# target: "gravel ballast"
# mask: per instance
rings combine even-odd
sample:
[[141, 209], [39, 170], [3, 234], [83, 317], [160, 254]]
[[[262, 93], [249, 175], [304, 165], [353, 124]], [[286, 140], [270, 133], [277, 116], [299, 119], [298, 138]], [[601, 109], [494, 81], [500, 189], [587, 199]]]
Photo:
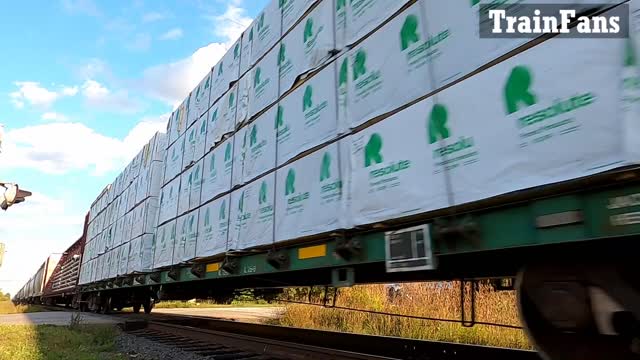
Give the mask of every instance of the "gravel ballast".
[[117, 350], [126, 355], [131, 359], [142, 360], [163, 360], [167, 359], [178, 360], [201, 360], [210, 359], [210, 357], [204, 357], [196, 354], [183, 351], [179, 349], [167, 346], [160, 343], [151, 341], [146, 339], [122, 332], [116, 340]]

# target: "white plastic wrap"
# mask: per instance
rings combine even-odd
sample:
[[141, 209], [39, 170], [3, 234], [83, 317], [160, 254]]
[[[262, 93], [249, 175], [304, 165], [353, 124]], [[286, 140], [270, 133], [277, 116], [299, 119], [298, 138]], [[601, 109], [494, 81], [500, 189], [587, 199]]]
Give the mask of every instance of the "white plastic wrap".
[[194, 210], [200, 206], [201, 198], [201, 193], [203, 177], [203, 160], [200, 160], [189, 169], [191, 182], [189, 197], [189, 210]]
[[244, 148], [240, 150], [243, 154], [242, 175], [243, 182], [248, 182], [258, 176], [275, 167], [276, 159], [276, 136], [275, 123], [277, 111], [277, 106], [273, 106], [253, 122], [248, 125], [245, 130], [246, 140], [244, 143]]
[[237, 106], [237, 91], [238, 85], [236, 84], [221, 98], [217, 101], [209, 111], [208, 116], [208, 125], [206, 139], [206, 144], [204, 152], [208, 151], [221, 141], [225, 135], [231, 133], [235, 127], [235, 118]]
[[270, 0], [264, 9], [257, 16], [252, 26], [253, 33], [252, 56], [253, 63], [269, 51], [270, 48], [274, 46], [281, 36], [281, 12], [279, 6], [279, 0]]
[[135, 238], [145, 234], [153, 234], [157, 225], [157, 219], [159, 207], [159, 199], [156, 197], [150, 197], [136, 207], [133, 212], [132, 228], [130, 238]]
[[210, 102], [214, 102], [220, 98], [229, 88], [230, 83], [237, 80], [239, 76], [241, 48], [241, 41], [239, 38], [227, 51], [217, 64], [213, 68], [212, 77], [213, 81], [213, 85]]
[[127, 273], [138, 273], [150, 271], [153, 267], [153, 252], [155, 235], [151, 234], [147, 234], [134, 239], [130, 242], [130, 246], [127, 269]]
[[190, 93], [190, 107], [188, 117], [188, 124], [189, 126], [199, 120], [201, 116], [205, 114], [209, 106], [209, 99], [211, 88], [211, 81], [212, 75], [209, 71], [194, 90]]
[[[330, 53], [334, 48], [333, 23], [333, 1], [323, 1], [312, 11], [288, 34], [284, 38], [278, 46], [278, 62], [280, 78], [280, 83], [279, 87], [281, 95], [291, 88], [297, 77], [319, 66], [330, 57]], [[288, 6], [314, 2], [309, 0], [288, 0], [284, 8]]]
[[349, 137], [351, 144], [351, 181], [349, 190], [351, 194], [351, 217], [356, 225], [367, 224], [436, 209], [448, 206], [444, 180], [444, 175], [434, 175], [435, 169], [427, 141], [425, 119], [432, 106], [432, 101], [427, 99], [404, 110], [368, 128]]
[[276, 241], [288, 240], [321, 233], [344, 227], [342, 222], [346, 217], [343, 204], [343, 177], [348, 174], [342, 174], [338, 143], [333, 143], [278, 170], [277, 174], [275, 236]]
[[180, 216], [185, 213], [189, 210], [190, 196], [191, 187], [192, 183], [191, 174], [191, 169], [189, 169], [184, 172], [180, 175], [181, 180], [180, 189], [178, 199], [178, 208], [177, 215]]
[[231, 193], [231, 210], [229, 238], [229, 249], [244, 249], [269, 244], [273, 242], [274, 202], [275, 174], [271, 173]]
[[173, 220], [163, 225], [158, 227], [154, 251], [154, 257], [153, 266], [155, 269], [173, 265], [173, 253], [177, 235], [176, 220]]
[[279, 102], [275, 115], [276, 119], [278, 148], [277, 159], [278, 166], [282, 164], [301, 153], [336, 137], [337, 133], [335, 70], [335, 64], [331, 64]]
[[233, 138], [229, 138], [205, 156], [203, 163], [203, 174], [201, 194], [201, 201], [204, 203], [225, 192], [230, 190], [231, 186], [231, 180], [233, 164]]
[[170, 219], [177, 217], [178, 206], [180, 191], [180, 182], [181, 178], [179, 176], [163, 187], [161, 192], [160, 201], [160, 207], [158, 223], [163, 223]]
[[244, 32], [241, 37], [241, 48], [240, 71], [240, 76], [246, 73], [254, 62], [252, 55], [252, 48], [254, 36], [253, 31], [253, 27], [254, 21]]
[[348, 64], [351, 68], [348, 79], [347, 108], [348, 121], [351, 127], [356, 127], [371, 119], [395, 109], [421, 96], [428, 94], [433, 88], [430, 72], [430, 49], [432, 40], [427, 37], [425, 20], [422, 13], [421, 2], [418, 2], [407, 9], [357, 46], [350, 50]]
[[208, 257], [222, 253], [227, 250], [227, 245], [229, 224], [230, 195], [225, 195], [206, 205], [199, 209], [199, 219], [197, 241], [196, 257]]
[[[280, 0], [280, 6], [282, 14], [282, 34], [286, 33], [313, 5], [313, 4], [319, 0]], [[327, 0], [322, 2], [333, 5], [333, 0]]]
[[249, 96], [249, 116], [252, 117], [264, 109], [278, 99], [278, 77], [278, 53], [277, 49], [273, 49], [252, 68], [250, 72], [251, 86]]
[[183, 159], [183, 155], [185, 150], [185, 136], [183, 135], [175, 142], [170, 146], [166, 153], [165, 165], [164, 184], [168, 183], [170, 181], [181, 172]]
[[118, 248], [119, 252], [118, 257], [119, 261], [118, 262], [118, 268], [117, 275], [124, 275], [128, 273], [128, 263], [130, 247], [130, 242], [127, 242], [122, 245]]

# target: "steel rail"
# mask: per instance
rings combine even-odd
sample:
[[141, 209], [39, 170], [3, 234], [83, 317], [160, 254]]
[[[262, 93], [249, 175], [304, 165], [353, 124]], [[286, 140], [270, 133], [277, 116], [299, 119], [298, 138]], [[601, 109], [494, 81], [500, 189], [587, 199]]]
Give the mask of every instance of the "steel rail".
[[[239, 322], [199, 316], [192, 316], [159, 314], [143, 315], [127, 314], [125, 326], [136, 328], [147, 326], [154, 329], [161, 327], [165, 329], [176, 329], [179, 335], [198, 334], [200, 340], [208, 336], [215, 337], [218, 344], [222, 344], [244, 349], [253, 349], [252, 354], [259, 350], [253, 345], [260, 344], [259, 349], [281, 349], [274, 354], [279, 358], [288, 351], [296, 350], [306, 352], [305, 359], [310, 359], [309, 354], [317, 353], [323, 356], [310, 358], [335, 359], [466, 359], [519, 360], [540, 359], [539, 355], [533, 351], [446, 342], [418, 340], [394, 337], [366, 335], [319, 330]], [[292, 352], [292, 359], [300, 358], [297, 352]], [[329, 354], [339, 355], [348, 357], [330, 357]]]

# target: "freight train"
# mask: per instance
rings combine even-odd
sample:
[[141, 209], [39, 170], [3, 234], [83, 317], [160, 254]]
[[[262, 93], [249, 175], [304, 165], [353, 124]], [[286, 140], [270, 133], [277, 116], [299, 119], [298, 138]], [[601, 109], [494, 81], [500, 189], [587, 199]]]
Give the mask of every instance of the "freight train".
[[[52, 275], [64, 282], [58, 294], [73, 294], [71, 305], [84, 310], [107, 312], [129, 306], [149, 313], [157, 300], [203, 298], [225, 301], [238, 289], [251, 288], [269, 300], [285, 287], [322, 285], [339, 288], [356, 284], [416, 281], [494, 279], [497, 287], [517, 290], [518, 308], [525, 330], [543, 357], [554, 359], [636, 358], [640, 301], [635, 243], [640, 233], [640, 78], [637, 23], [640, 1], [566, 2], [580, 14], [593, 17], [618, 15], [628, 19], [629, 36], [579, 38], [563, 36], [481, 38], [479, 28], [488, 7], [502, 6], [512, 15], [525, 14], [536, 1], [312, 1], [272, 0], [170, 117], [166, 133], [157, 133], [115, 180], [91, 204], [83, 235], [61, 261], [72, 276]], [[55, 289], [47, 284], [46, 267], [15, 296], [15, 301], [46, 301]], [[477, 322], [474, 311], [462, 313], [461, 322], [469, 327]], [[75, 262], [82, 247], [79, 272]]]

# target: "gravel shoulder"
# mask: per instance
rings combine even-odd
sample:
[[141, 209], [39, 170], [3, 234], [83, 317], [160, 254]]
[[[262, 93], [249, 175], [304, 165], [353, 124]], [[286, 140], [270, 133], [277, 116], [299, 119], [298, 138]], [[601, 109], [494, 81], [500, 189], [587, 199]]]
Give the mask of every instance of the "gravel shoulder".
[[211, 359], [208, 357], [204, 357], [196, 354], [190, 353], [139, 337], [122, 332], [116, 339], [116, 349], [130, 359], [145, 360], [163, 360], [167, 359], [178, 360], [200, 360]]

